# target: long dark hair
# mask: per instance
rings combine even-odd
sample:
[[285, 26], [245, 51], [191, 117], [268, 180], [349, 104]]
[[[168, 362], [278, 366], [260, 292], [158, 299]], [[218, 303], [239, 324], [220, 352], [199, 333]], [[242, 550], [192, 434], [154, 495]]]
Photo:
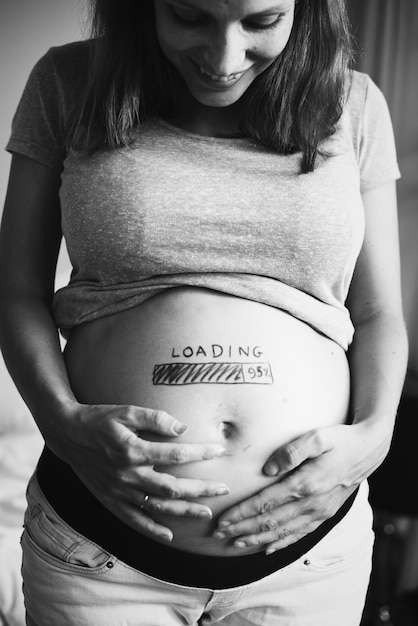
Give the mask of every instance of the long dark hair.
[[[342, 111], [348, 83], [352, 51], [345, 0], [296, 0], [294, 24], [287, 46], [273, 64], [253, 81], [242, 99], [241, 129], [247, 136], [284, 154], [300, 152], [302, 156], [302, 172], [312, 171], [322, 142], [333, 133]], [[169, 116], [176, 109], [183, 80], [162, 52], [157, 40], [153, 0], [92, 0], [92, 53], [87, 84], [83, 98], [69, 122], [67, 130], [68, 148], [78, 147], [91, 152], [104, 145], [113, 148], [130, 145], [134, 140], [136, 130], [141, 121], [154, 116]]]

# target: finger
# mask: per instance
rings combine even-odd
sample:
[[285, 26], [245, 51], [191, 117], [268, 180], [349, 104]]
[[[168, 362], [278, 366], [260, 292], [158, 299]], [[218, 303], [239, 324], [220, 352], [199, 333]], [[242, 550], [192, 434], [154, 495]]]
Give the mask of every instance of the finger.
[[229, 493], [229, 489], [227, 485], [221, 482], [215, 481], [207, 481], [196, 479], [177, 478], [172, 475], [154, 471], [153, 469], [148, 467], [138, 470], [136, 480], [131, 482], [130, 489], [133, 500], [137, 502], [141, 491], [145, 492], [151, 495], [161, 496], [165, 499], [185, 499], [201, 497], [221, 496]]
[[232, 544], [235, 549], [240, 550], [250, 547], [262, 547], [265, 549], [274, 542], [282, 547], [289, 545], [297, 540], [293, 532], [288, 527], [283, 527], [275, 532], [272, 531], [245, 536], [237, 538]]
[[269, 487], [252, 497], [238, 504], [231, 508], [219, 518], [218, 525], [218, 530], [224, 530], [228, 527], [228, 532], [234, 532], [237, 525], [241, 522], [255, 517], [261, 514], [269, 512], [282, 506], [288, 498], [287, 490], [283, 490], [281, 485], [274, 485]]
[[249, 534], [244, 534], [236, 538], [232, 544], [234, 548], [241, 549], [251, 547], [264, 546], [266, 549], [274, 544], [274, 549], [281, 549], [293, 543], [315, 529], [321, 522], [313, 522], [307, 517], [302, 516], [294, 520], [290, 520], [286, 523], [280, 523], [275, 518], [265, 519], [258, 524], [257, 531]]
[[321, 524], [319, 523], [315, 525], [303, 526], [293, 529], [290, 527], [283, 528], [278, 534], [276, 538], [273, 542], [265, 544], [265, 553], [268, 555], [287, 547], [298, 541], [316, 529]]
[[135, 423], [138, 430], [147, 430], [156, 433], [168, 436], [177, 436], [183, 434], [187, 429], [187, 425], [181, 422], [166, 412], [161, 410], [147, 409], [135, 407], [126, 407], [127, 411], [132, 411]]
[[327, 436], [328, 429], [326, 428], [316, 430], [312, 430], [280, 447], [268, 460], [263, 468], [264, 473], [269, 476], [276, 476], [285, 474], [295, 469], [307, 460], [320, 456], [331, 449], [330, 443]]
[[207, 481], [196, 479], [175, 478], [175, 487], [178, 493], [178, 498], [187, 498], [206, 497], [227, 495], [230, 491], [227, 484], [216, 481]]
[[226, 455], [226, 449], [222, 446], [218, 444], [177, 443], [157, 442], [151, 442], [138, 439], [135, 446], [135, 450], [137, 457], [136, 461], [142, 465], [175, 465], [211, 459]]
[[255, 525], [255, 520], [261, 516], [269, 517], [270, 512], [274, 511], [280, 523], [285, 522], [303, 514], [312, 507], [312, 497], [319, 496], [317, 485], [313, 480], [309, 468], [305, 466], [296, 473], [289, 475], [278, 483], [274, 484], [247, 500], [240, 503], [227, 511], [218, 519], [218, 530], [223, 531], [231, 536], [246, 532]]
[[[133, 506], [131, 502], [129, 502], [118, 500], [117, 507], [117, 517], [136, 531], [148, 533], [164, 541], [171, 542], [173, 539], [173, 534], [170, 529], [156, 522], [141, 510], [140, 506]], [[105, 499], [101, 502], [115, 515], [115, 510], [114, 501]]]
[[212, 519], [212, 512], [210, 508], [204, 505], [199, 504], [182, 500], [173, 500], [161, 499], [154, 497], [149, 497], [144, 503], [142, 508], [146, 511], [151, 513], [153, 512], [161, 514], [173, 515], [179, 517], [188, 517], [204, 519]]
[[237, 550], [250, 547], [258, 546], [262, 546], [266, 554], [272, 554], [272, 553], [285, 548], [293, 544], [301, 539], [314, 530], [318, 526], [305, 526], [299, 521], [297, 525], [291, 524], [287, 526], [282, 526], [274, 531], [240, 538], [233, 543], [233, 547]]
[[218, 524], [218, 528], [214, 531], [214, 536], [220, 539], [239, 537], [249, 535], [257, 534], [274, 531], [281, 526], [287, 525], [293, 521], [294, 517], [294, 512], [292, 507], [284, 506], [273, 510], [260, 515], [245, 519], [239, 522], [233, 524], [229, 524], [225, 526], [221, 523]]
[[244, 520], [236, 524], [229, 525], [222, 529], [215, 532], [215, 536], [221, 539], [237, 537], [239, 542], [239, 547], [244, 547], [252, 545], [257, 545], [266, 541], [270, 542], [274, 539], [279, 539], [281, 548], [293, 542], [295, 538], [287, 540], [288, 531], [295, 536], [300, 537], [314, 530], [324, 521], [331, 518], [337, 511], [346, 497], [346, 493], [342, 494], [338, 490], [338, 494], [323, 494], [294, 501], [280, 507], [268, 513]]

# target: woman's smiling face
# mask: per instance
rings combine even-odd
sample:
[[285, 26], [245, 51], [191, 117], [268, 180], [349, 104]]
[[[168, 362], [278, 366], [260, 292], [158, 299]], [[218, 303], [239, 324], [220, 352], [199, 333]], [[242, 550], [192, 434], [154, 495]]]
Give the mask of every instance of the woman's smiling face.
[[194, 98], [202, 105], [214, 107], [227, 107], [237, 102], [257, 76], [273, 63], [283, 50], [290, 36], [294, 17], [295, 0], [155, 0], [156, 26], [159, 43], [164, 54], [180, 73]]

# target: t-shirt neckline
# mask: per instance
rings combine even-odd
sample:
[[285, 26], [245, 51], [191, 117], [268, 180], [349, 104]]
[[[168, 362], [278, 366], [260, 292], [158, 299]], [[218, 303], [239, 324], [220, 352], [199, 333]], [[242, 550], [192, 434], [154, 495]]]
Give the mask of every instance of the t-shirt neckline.
[[228, 143], [233, 145], [242, 144], [255, 143], [251, 138], [242, 136], [232, 137], [220, 137], [203, 135], [186, 130], [171, 123], [159, 117], [154, 119], [158, 125], [165, 128], [174, 133], [199, 141], [210, 143], [217, 143], [227, 145]]

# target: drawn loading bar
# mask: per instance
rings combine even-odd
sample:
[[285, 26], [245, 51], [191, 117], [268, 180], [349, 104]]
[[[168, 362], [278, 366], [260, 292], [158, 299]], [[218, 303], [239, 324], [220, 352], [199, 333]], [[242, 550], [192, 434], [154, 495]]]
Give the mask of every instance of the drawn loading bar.
[[229, 362], [189, 363], [178, 363], [158, 364], [154, 366], [153, 375], [153, 385], [177, 385], [200, 384], [273, 384], [273, 378], [270, 362], [243, 363]]

